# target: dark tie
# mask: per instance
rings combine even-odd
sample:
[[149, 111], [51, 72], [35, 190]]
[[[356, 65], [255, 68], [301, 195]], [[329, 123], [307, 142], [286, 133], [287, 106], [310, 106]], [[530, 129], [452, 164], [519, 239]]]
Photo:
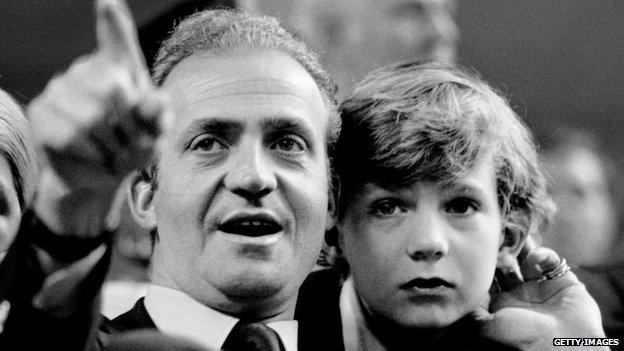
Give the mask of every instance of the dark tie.
[[248, 323], [239, 321], [232, 330], [224, 342], [222, 349], [225, 351], [284, 351], [285, 349], [277, 333], [273, 330], [262, 323]]

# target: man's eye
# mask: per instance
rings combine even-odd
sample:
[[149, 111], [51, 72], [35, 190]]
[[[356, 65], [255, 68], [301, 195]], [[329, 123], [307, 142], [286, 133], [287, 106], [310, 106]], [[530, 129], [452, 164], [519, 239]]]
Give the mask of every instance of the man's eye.
[[455, 198], [450, 201], [445, 205], [445, 209], [448, 213], [467, 216], [470, 215], [479, 209], [478, 203], [471, 199], [463, 197]]
[[397, 201], [393, 199], [384, 199], [374, 203], [371, 207], [370, 212], [373, 215], [380, 217], [387, 217], [397, 215], [401, 213], [405, 212], [405, 208]]
[[290, 153], [299, 153], [303, 152], [306, 148], [304, 141], [300, 138], [296, 136], [285, 136], [280, 138], [270, 146], [271, 148], [281, 152]]
[[227, 148], [227, 147], [224, 143], [213, 137], [209, 136], [200, 136], [193, 141], [190, 148], [193, 150], [196, 150], [209, 153], [219, 152]]

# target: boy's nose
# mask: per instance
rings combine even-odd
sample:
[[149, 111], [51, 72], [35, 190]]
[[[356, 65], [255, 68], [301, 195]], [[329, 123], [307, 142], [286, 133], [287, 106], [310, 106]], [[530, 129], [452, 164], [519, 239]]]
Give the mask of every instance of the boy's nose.
[[242, 147], [231, 157], [235, 157], [227, 174], [224, 180], [225, 187], [232, 192], [249, 200], [258, 200], [273, 191], [277, 185], [277, 180], [269, 160], [264, 153], [261, 146], [251, 146]]
[[412, 226], [413, 230], [410, 234], [407, 244], [407, 253], [412, 260], [434, 262], [439, 260], [447, 254], [449, 249], [449, 245], [443, 219], [429, 211], [429, 213], [421, 213], [417, 217]]

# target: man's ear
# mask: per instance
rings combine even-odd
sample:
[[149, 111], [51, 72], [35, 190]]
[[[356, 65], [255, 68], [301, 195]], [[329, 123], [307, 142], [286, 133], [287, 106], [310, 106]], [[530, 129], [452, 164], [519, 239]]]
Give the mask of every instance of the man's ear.
[[503, 234], [502, 243], [499, 249], [497, 266], [500, 268], [508, 264], [510, 258], [513, 258], [514, 262], [520, 252], [527, 238], [527, 234], [520, 230], [516, 229], [512, 229], [504, 226], [502, 236]]
[[325, 231], [328, 231], [334, 227], [337, 221], [338, 213], [338, 201], [340, 193], [340, 182], [337, 176], [332, 176], [330, 180], [332, 182], [329, 188], [328, 201], [328, 213], [326, 221]]
[[151, 183], [147, 180], [138, 172], [134, 172], [130, 177], [126, 189], [128, 202], [132, 215], [137, 223], [142, 227], [150, 230], [156, 228], [156, 223], [154, 209], [154, 191]]

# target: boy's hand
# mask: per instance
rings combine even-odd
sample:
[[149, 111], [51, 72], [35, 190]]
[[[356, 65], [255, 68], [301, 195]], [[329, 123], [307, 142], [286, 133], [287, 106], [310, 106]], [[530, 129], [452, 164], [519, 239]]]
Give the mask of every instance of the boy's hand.
[[36, 208], [38, 214], [54, 232], [89, 236], [98, 235], [120, 182], [130, 171], [144, 166], [151, 157], [159, 119], [166, 109], [166, 105], [161, 95], [152, 88], [146, 66], [139, 46], [135, 27], [127, 7], [122, 0], [97, 0], [97, 30], [98, 46], [94, 53], [76, 60], [67, 71], [52, 80], [41, 95], [34, 99], [28, 108], [28, 113], [36, 139], [46, 153], [51, 167], [43, 172], [43, 182]]
[[571, 271], [553, 279], [544, 279], [544, 272], [551, 271], [560, 265], [562, 259], [552, 250], [541, 247], [532, 250], [521, 263], [520, 268], [525, 280], [508, 291], [501, 292], [493, 296], [490, 305], [490, 313], [481, 310], [482, 315], [478, 316], [483, 322], [483, 334], [492, 339], [526, 350], [544, 350], [553, 348], [553, 338], [605, 337], [598, 306], [582, 284]]

